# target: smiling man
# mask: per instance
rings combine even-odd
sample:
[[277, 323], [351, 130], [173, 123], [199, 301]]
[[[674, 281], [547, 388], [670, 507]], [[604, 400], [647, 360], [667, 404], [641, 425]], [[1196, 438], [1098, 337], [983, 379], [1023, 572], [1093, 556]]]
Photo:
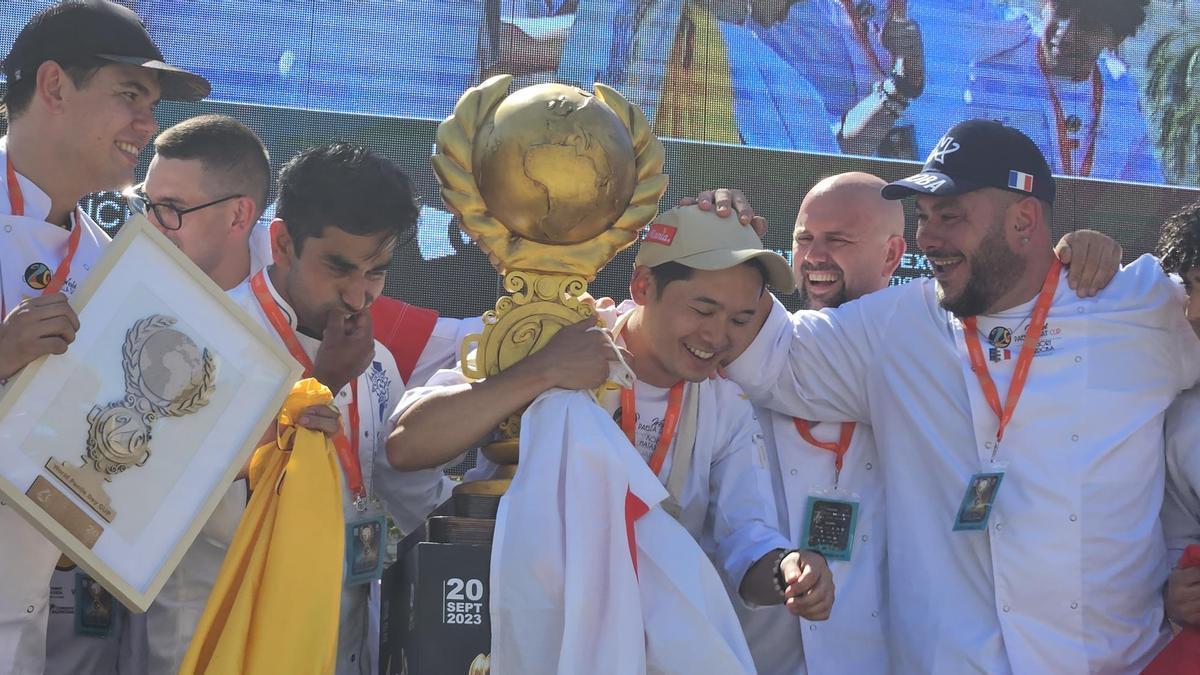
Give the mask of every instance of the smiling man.
[[[153, 112], [160, 99], [198, 100], [210, 92], [207, 80], [167, 65], [135, 13], [114, 3], [93, 1], [57, 3], [32, 18], [17, 37], [2, 65], [8, 86], [4, 101], [9, 133], [0, 143], [8, 180], [0, 182], [0, 318], [0, 385], [30, 362], [47, 354], [62, 354], [74, 339], [79, 320], [67, 302], [100, 255], [109, 238], [76, 204], [88, 193], [130, 185], [139, 153], [158, 128]], [[45, 661], [50, 579], [59, 555], [57, 548], [0, 501], [0, 657], [0, 672], [41, 674]]]
[[1042, 0], [1042, 25], [1030, 31], [1021, 43], [975, 61], [970, 70], [970, 85], [964, 95], [967, 116], [999, 120], [1028, 134], [1047, 156], [1054, 174], [1160, 183], [1164, 181], [1161, 165], [1153, 153], [1145, 117], [1141, 110], [1139, 85], [1115, 51], [1145, 23], [1148, 0]]
[[921, 173], [885, 187], [884, 198], [916, 197], [919, 244], [932, 263], [936, 277], [881, 290], [831, 310], [790, 314], [776, 302], [754, 342], [727, 370], [757, 404], [799, 419], [872, 423], [887, 500], [887, 607], [891, 667], [900, 673], [1136, 671], [1145, 665], [1164, 642], [1162, 590], [1168, 562], [1158, 521], [1164, 485], [1163, 416], [1174, 396], [1200, 379], [1200, 344], [1181, 311], [1183, 290], [1148, 256], [1121, 270], [1105, 289], [1086, 300], [1073, 293], [1049, 243], [1055, 186], [1044, 158], [1026, 135], [994, 122], [973, 119], [949, 130]]
[[[760, 301], [767, 285], [788, 292], [794, 283], [784, 258], [764, 248], [752, 229], [727, 224], [715, 215], [690, 206], [672, 209], [656, 218], [639, 250], [629, 288], [632, 299], [615, 308], [602, 303], [600, 314], [613, 331], [612, 341], [626, 349], [635, 380], [630, 388], [610, 391], [599, 401], [617, 420], [633, 445], [668, 489], [667, 508], [717, 564], [728, 586], [739, 590], [741, 599], [752, 605], [785, 605], [793, 613], [817, 620], [827, 619], [833, 600], [833, 585], [823, 556], [794, 548], [775, 528], [770, 482], [763, 460], [760, 430], [752, 409], [736, 386], [722, 379], [710, 379], [720, 364], [748, 342], [757, 324]], [[615, 354], [609, 337], [586, 321], [563, 329], [541, 350], [495, 376], [469, 383], [459, 371], [442, 371], [424, 388], [408, 392], [395, 413], [396, 426], [388, 441], [388, 460], [399, 469], [430, 468], [447, 463], [488, 437], [501, 422], [551, 388], [591, 390], [605, 383]], [[483, 459], [469, 478], [489, 478], [496, 467]]]

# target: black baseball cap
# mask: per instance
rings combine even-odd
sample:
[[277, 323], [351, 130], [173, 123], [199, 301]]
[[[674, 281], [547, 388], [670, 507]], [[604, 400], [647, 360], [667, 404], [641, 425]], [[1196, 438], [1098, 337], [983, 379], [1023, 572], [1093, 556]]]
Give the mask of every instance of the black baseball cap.
[[91, 58], [95, 58], [152, 69], [159, 71], [163, 100], [198, 101], [208, 96], [212, 86], [204, 77], [167, 64], [162, 53], [154, 43], [138, 15], [128, 8], [106, 0], [68, 0], [54, 5], [35, 15], [20, 32], [2, 65], [9, 87], [25, 78], [34, 77], [39, 66], [50, 59], [65, 65]]
[[927, 158], [921, 173], [888, 184], [880, 190], [884, 199], [894, 200], [916, 195], [952, 196], [987, 187], [994, 187], [1032, 196], [1053, 204], [1056, 192], [1053, 176], [1043, 154], [1029, 137], [1020, 131], [994, 121], [977, 119], [958, 123], [947, 132]]

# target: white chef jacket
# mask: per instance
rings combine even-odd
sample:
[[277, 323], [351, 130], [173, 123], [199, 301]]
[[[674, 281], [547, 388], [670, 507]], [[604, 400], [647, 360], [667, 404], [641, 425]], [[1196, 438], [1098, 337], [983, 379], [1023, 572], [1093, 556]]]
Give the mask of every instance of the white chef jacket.
[[45, 670], [46, 675], [76, 675], [80, 673], [94, 675], [146, 673], [146, 638], [141, 616], [124, 607], [118, 599], [112, 598], [113, 614], [111, 628], [107, 635], [76, 635], [76, 576], [85, 573], [74, 565], [67, 569], [56, 568], [50, 583], [49, 613]]
[[[248, 493], [245, 480], [237, 480], [229, 489], [165, 583], [151, 607], [144, 614], [130, 613], [122, 607], [122, 618], [108, 637], [76, 636], [73, 619], [73, 607], [66, 604], [74, 589], [74, 571], [56, 572], [51, 591], [51, 616], [47, 631], [47, 675], [78, 673], [81, 665], [90, 663], [96, 672], [140, 672], [148, 668], [141, 663], [148, 660], [149, 673], [174, 673], [178, 670], [202, 613], [229, 545], [248, 501]], [[252, 228], [248, 241], [251, 275], [272, 262], [268, 222], [260, 222]], [[55, 611], [63, 613], [63, 620], [55, 621]], [[63, 598], [58, 607], [54, 607], [54, 597]], [[122, 631], [130, 631], [135, 635], [121, 636]]]
[[[182, 662], [216, 580], [219, 570], [248, 501], [248, 494], [243, 480], [233, 484], [176, 568], [145, 615], [149, 654], [150, 673], [175, 673]], [[412, 381], [422, 382], [439, 369], [453, 366], [457, 357], [458, 344], [467, 333], [482, 330], [479, 319], [460, 319], [439, 318], [413, 371]], [[270, 264], [269, 226], [259, 223], [250, 236], [251, 275]], [[386, 439], [387, 429], [378, 432]]]
[[[595, 405], [586, 392], [551, 390], [539, 396], [521, 417], [521, 467], [500, 504], [492, 550], [489, 606], [492, 632], [491, 672], [497, 675], [551, 675], [557, 673], [675, 673], [693, 675], [729, 675], [753, 672], [753, 663], [720, 578], [693, 537], [659, 506], [668, 494], [607, 413]], [[628, 502], [640, 502], [648, 511], [632, 521]]]
[[[50, 579], [60, 552], [0, 498], [0, 598], [0, 673], [41, 675], [44, 668]], [[17, 177], [24, 201], [24, 217], [12, 216], [7, 181], [0, 181], [0, 296], [9, 312], [26, 297], [36, 297], [42, 291], [30, 287], [25, 280], [25, 271], [38, 262], [54, 271], [67, 251], [69, 231], [44, 221], [51, 207], [51, 197], [19, 173]], [[99, 258], [110, 239], [95, 222], [77, 210], [72, 216], [73, 227], [82, 227], [78, 247], [63, 292], [69, 296], [76, 292], [91, 267]], [[7, 137], [0, 139], [0, 165], [7, 162]]]
[[1180, 395], [1167, 412], [1165, 427], [1166, 457], [1166, 490], [1162, 513], [1162, 522], [1168, 550], [1168, 561], [1172, 566], [1178, 561], [1184, 549], [1191, 544], [1200, 544], [1200, 435], [1200, 388], [1193, 388]]
[[[678, 498], [680, 509], [679, 521], [713, 559], [730, 586], [737, 588], [751, 565], [774, 549], [790, 547], [788, 540], [775, 528], [773, 496], [765, 463], [762, 435], [751, 406], [738, 386], [724, 379], [713, 379], [698, 383], [699, 401], [695, 439], [690, 471]], [[417, 400], [440, 388], [468, 382], [458, 368], [437, 372], [425, 387], [407, 390], [392, 417], [393, 426], [400, 415]], [[497, 467], [480, 453], [476, 467], [467, 473], [466, 480], [488, 478]], [[673, 442], [658, 477], [665, 482], [670, 473], [676, 450]], [[615, 317], [632, 309], [634, 303], [627, 301], [613, 312], [602, 312], [607, 325], [613, 325]], [[619, 392], [611, 392], [601, 403], [612, 414], [619, 403]], [[646, 409], [641, 399], [648, 386], [640, 384], [634, 390], [639, 409]], [[623, 339], [618, 336], [617, 343], [623, 345]]]
[[[782, 606], [753, 608], [734, 602], [760, 675], [785, 675], [839, 673], [862, 675], [891, 672], [887, 645], [885, 514], [883, 482], [872, 427], [858, 423], [844, 458], [843, 467], [834, 490], [835, 454], [804, 441], [798, 432], [792, 417], [757, 407], [756, 414], [762, 426], [780, 529], [796, 547], [801, 547], [809, 496], [818, 496], [857, 501], [859, 514], [849, 561], [828, 560], [835, 581], [837, 597], [828, 620], [816, 622], [793, 616]], [[820, 442], [837, 442], [841, 432], [841, 423], [811, 423], [812, 436]]]
[[[357, 381], [360, 430], [359, 456], [362, 469], [364, 486], [373, 500], [377, 500], [402, 531], [409, 531], [422, 522], [429, 512], [450, 496], [453, 483], [437, 469], [412, 472], [397, 472], [388, 465], [385, 446], [388, 430], [388, 413], [405, 389], [391, 353], [377, 341], [374, 360]], [[344, 588], [342, 595], [336, 673], [374, 675], [378, 672], [379, 608], [379, 583], [375, 582]], [[272, 335], [276, 335], [247, 282], [230, 292], [230, 297]], [[334, 396], [348, 433], [349, 407], [352, 401], [351, 389], [348, 385]], [[269, 290], [292, 327], [296, 328], [296, 314], [275, 290], [268, 275], [264, 275]], [[314, 358], [321, 342], [297, 332], [297, 337], [309, 358]], [[348, 523], [360, 517], [353, 504], [353, 496], [343, 489], [343, 507]]]
[[[1168, 568], [1159, 517], [1164, 483], [1163, 414], [1175, 395], [1200, 377], [1200, 345], [1185, 319], [1183, 289], [1164, 274], [1155, 258], [1144, 256], [1118, 273], [1110, 285], [1094, 298], [1079, 299], [1064, 280], [1059, 284], [1025, 389], [996, 459], [1009, 463], [986, 531], [951, 531], [970, 476], [989, 466], [998, 423], [969, 364], [961, 322], [938, 307], [933, 279], [876, 292], [835, 309], [789, 315], [778, 303], [754, 343], [728, 370], [755, 400], [790, 415], [832, 421], [847, 419], [873, 422], [886, 488], [891, 649], [896, 670], [905, 673], [1036, 673], [1129, 672], [1139, 670], [1165, 641], [1161, 592]], [[989, 364], [998, 391], [1006, 393], [1016, 359]], [[1033, 302], [982, 320], [1020, 325], [1032, 310]]]

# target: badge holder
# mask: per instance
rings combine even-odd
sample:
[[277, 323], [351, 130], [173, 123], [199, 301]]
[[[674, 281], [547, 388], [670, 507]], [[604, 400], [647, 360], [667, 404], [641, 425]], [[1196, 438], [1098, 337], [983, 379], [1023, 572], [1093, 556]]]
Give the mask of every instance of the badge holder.
[[113, 596], [97, 582], [84, 572], [77, 572], [75, 576], [74, 598], [75, 602], [74, 621], [76, 635], [96, 637], [107, 637], [111, 633], [116, 608]]
[[975, 531], [987, 529], [991, 513], [1005, 474], [1005, 465], [993, 463], [991, 471], [984, 471], [973, 474], [969, 480], [954, 522], [953, 531]]
[[385, 560], [388, 530], [386, 517], [376, 500], [372, 499], [369, 504], [364, 502], [361, 510], [356, 513], [358, 517], [346, 523], [345, 540], [344, 573], [345, 585], [349, 587], [372, 582], [381, 578]]
[[860, 500], [858, 494], [848, 493], [835, 489], [811, 493], [806, 502], [804, 525], [800, 542], [800, 548], [819, 552], [828, 560], [850, 561], [851, 557], [859, 512]]

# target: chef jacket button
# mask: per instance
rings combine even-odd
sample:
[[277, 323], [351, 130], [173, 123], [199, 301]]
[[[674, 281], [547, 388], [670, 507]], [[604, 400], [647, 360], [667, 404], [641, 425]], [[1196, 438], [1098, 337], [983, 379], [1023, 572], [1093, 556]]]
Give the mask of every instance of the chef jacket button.
[[986, 442], [985, 443], [985, 448], [990, 449], [993, 447], [993, 443], [990, 441]]
[[365, 430], [364, 433], [364, 438], [369, 438], [370, 436], [370, 432]]
[[33, 613], [35, 609], [34, 605], [30, 605], [26, 608], [27, 613]]
[[86, 271], [90, 271], [90, 265], [85, 263], [83, 266], [84, 270]]
[[995, 531], [999, 531], [1003, 529], [1003, 523], [999, 522], [997, 522], [995, 526]]
[[872, 611], [872, 617], [878, 617], [879, 615], [878, 609], [874, 611]]
[[7, 233], [11, 233], [12, 229], [12, 225], [7, 223], [4, 227], [4, 231]]
[[1084, 311], [1084, 307], [1080, 306], [1079, 308], [1078, 306], [1076, 312], [1082, 314]]
[[1082, 356], [1076, 356], [1074, 360], [1075, 360], [1076, 363], [1079, 363], [1083, 361]]
[[809, 623], [809, 628], [810, 632], [815, 631], [817, 625]]
[[868, 535], [864, 534], [863, 536], [862, 534], [861, 540], [864, 542], [868, 541], [869, 538]]
[[1002, 608], [1002, 611], [1006, 613], [1007, 613], [1010, 611], [1010, 607], [1008, 605], [1004, 605]]
[[1070, 606], [1072, 610], [1078, 609], [1078, 603], [1076, 602], [1072, 602]]
[[797, 475], [797, 471], [796, 469], [792, 469], [791, 471], [790, 469], [790, 474], [794, 476], [795, 475]]
[[1076, 514], [1070, 514], [1069, 519], [1072, 522], [1076, 522], [1078, 518]]
[[871, 470], [873, 467], [872, 463], [868, 462], [865, 465], [866, 470]]
[[1076, 443], [1079, 439], [1079, 436], [1076, 434], [1072, 434], [1071, 439], [1072, 441], [1076, 441]]

